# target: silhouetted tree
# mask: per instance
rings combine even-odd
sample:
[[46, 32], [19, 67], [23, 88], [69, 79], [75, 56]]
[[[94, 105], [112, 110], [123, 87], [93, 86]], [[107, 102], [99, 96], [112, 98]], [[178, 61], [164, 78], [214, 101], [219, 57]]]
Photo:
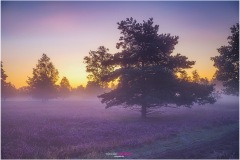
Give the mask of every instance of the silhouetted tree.
[[5, 91], [2, 92], [4, 93], [2, 93], [4, 97], [4, 99], [5, 101], [7, 97], [8, 98], [16, 96], [17, 92], [17, 90], [15, 86], [10, 82], [8, 82], [7, 84], [6, 82]]
[[6, 84], [7, 84], [6, 80], [8, 76], [6, 74], [3, 68], [3, 65], [1, 60], [1, 100], [2, 98], [5, 102], [6, 95], [5, 97], [6, 93], [6, 89], [7, 91]]
[[143, 21], [143, 23], [138, 23], [133, 18], [127, 19], [118, 23], [118, 29], [120, 29], [122, 35], [119, 40], [120, 41], [117, 45], [118, 50], [121, 46], [122, 51], [113, 55], [110, 60], [107, 60], [101, 64], [108, 66], [117, 65], [118, 69], [115, 70], [102, 78], [103, 81], [112, 81], [119, 77], [117, 88], [99, 96], [102, 100], [102, 103], [106, 103], [106, 108], [113, 106], [120, 105], [127, 107], [141, 106], [141, 113], [143, 118], [145, 118], [147, 113], [147, 109], [155, 107], [171, 105], [184, 106], [189, 106], [195, 103], [203, 104], [208, 103], [213, 103], [215, 100], [212, 94], [213, 89], [213, 85], [205, 85], [178, 78], [176, 73], [180, 73], [185, 69], [190, 68], [196, 63], [193, 61], [189, 61], [187, 57], [180, 54], [172, 55], [175, 46], [178, 42], [178, 36], [170, 36], [170, 34], [158, 34], [159, 26], [157, 25], [153, 25], [153, 19], [151, 18], [147, 21]]
[[6, 82], [6, 80], [8, 76], [6, 74], [3, 68], [3, 62], [1, 60], [1, 84], [7, 83]]
[[79, 85], [76, 89], [80, 92], [82, 92], [86, 89], [82, 86], [84, 85]]
[[92, 81], [88, 81], [88, 82], [84, 91], [85, 91], [85, 93], [89, 95], [96, 96], [103, 92], [104, 90], [100, 85], [99, 83]]
[[224, 92], [227, 94], [238, 95], [239, 93], [239, 23], [235, 24], [232, 28], [231, 26], [231, 31], [232, 35], [228, 37], [228, 45], [226, 46], [222, 46], [218, 49], [218, 53], [221, 55], [210, 58], [214, 61], [214, 65], [217, 69], [217, 70], [215, 74], [216, 79], [223, 82], [223, 86], [225, 87]]
[[106, 66], [102, 65], [102, 62], [107, 60], [111, 58], [111, 54], [107, 53], [110, 50], [104, 47], [105, 46], [100, 46], [97, 51], [91, 51], [89, 52], [89, 56], [84, 57], [84, 63], [87, 64], [86, 67], [86, 72], [90, 73], [89, 74], [87, 77], [89, 81], [99, 84], [102, 88], [104, 88], [108, 87], [108, 83], [103, 81], [101, 81], [101, 77], [108, 74], [109, 72], [113, 71], [113, 66]]
[[57, 88], [55, 84], [57, 81], [59, 77], [58, 75], [58, 71], [50, 61], [50, 58], [45, 54], [43, 54], [41, 58], [38, 61], [38, 65], [37, 63], [36, 68], [33, 68], [33, 74], [32, 78], [28, 77], [28, 79], [27, 83], [29, 84], [31, 93], [34, 98], [43, 99], [41, 100], [45, 101], [52, 98], [56, 98], [57, 94]]
[[84, 89], [83, 85], [79, 85], [78, 87], [74, 88], [72, 88], [72, 92], [71, 90], [72, 95], [76, 95], [80, 96], [84, 95], [85, 91], [85, 87]]
[[69, 82], [67, 78], [65, 77], [63, 77], [60, 83], [59, 90], [60, 96], [63, 97], [68, 97], [69, 96], [71, 91], [71, 87]]
[[8, 77], [5, 72], [3, 68], [3, 65], [1, 60], [1, 99], [5, 100], [4, 101], [8, 98], [12, 97], [16, 95], [16, 90], [15, 86], [11, 83], [10, 82], [6, 82], [7, 77]]
[[30, 96], [30, 87], [28, 86], [22, 86], [24, 87], [20, 87], [18, 90], [18, 95], [21, 96]]
[[201, 79], [197, 71], [198, 70], [194, 70], [192, 73], [193, 78], [192, 76], [194, 82], [198, 82], [197, 83], [201, 81]]

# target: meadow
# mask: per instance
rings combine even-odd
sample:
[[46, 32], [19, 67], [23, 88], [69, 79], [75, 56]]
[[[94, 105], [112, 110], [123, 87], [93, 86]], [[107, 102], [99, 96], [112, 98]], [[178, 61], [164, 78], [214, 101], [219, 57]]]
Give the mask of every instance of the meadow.
[[1, 110], [1, 158], [6, 159], [39, 158], [55, 158], [59, 159], [64, 158], [74, 159], [79, 158], [89, 158], [87, 159], [98, 158], [110, 159], [117, 158], [139, 158], [143, 159], [150, 158], [168, 159], [177, 158], [225, 158], [238, 159], [239, 155], [239, 102], [238, 97], [224, 96], [214, 104], [201, 106], [196, 105], [191, 108], [160, 108], [158, 112], [154, 112], [148, 116], [145, 120], [141, 119], [139, 111], [117, 107], [106, 109], [100, 100], [91, 98], [81, 99], [76, 99], [54, 100], [44, 103], [31, 99], [11, 99], [2, 103]]

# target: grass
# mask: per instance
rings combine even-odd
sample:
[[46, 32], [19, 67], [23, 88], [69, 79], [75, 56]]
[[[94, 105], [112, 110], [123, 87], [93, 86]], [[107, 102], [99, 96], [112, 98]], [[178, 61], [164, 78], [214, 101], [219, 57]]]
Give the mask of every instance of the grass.
[[[203, 106], [196, 106], [191, 109], [186, 108], [178, 109], [162, 109], [166, 113], [152, 115], [146, 120], [140, 120], [140, 113], [125, 109], [117, 108], [104, 109], [104, 106], [98, 101], [87, 100], [79, 101], [66, 101], [52, 101], [45, 104], [34, 101], [10, 101], [2, 104], [1, 123], [1, 135], [2, 145], [1, 156], [8, 159], [39, 158], [114, 158], [105, 154], [111, 152], [132, 152], [132, 158], [217, 158], [221, 157], [234, 158], [238, 158], [238, 102], [218, 103], [213, 105]], [[208, 148], [205, 146], [211, 146], [212, 148]], [[198, 151], [202, 151], [201, 155]]]
[[[182, 152], [184, 151], [191, 152], [192, 148], [201, 146], [205, 144], [208, 145], [217, 141], [221, 141], [221, 139], [227, 136], [231, 136], [232, 134], [236, 134], [238, 131], [238, 123], [227, 125], [226, 125], [209, 129], [205, 129], [197, 131], [191, 132], [184, 132], [177, 135], [171, 138], [157, 140], [152, 143], [139, 145], [141, 146], [127, 148], [125, 147], [114, 150], [109, 151], [110, 153], [119, 152], [128, 152], [133, 153], [132, 155], [127, 157], [128, 158], [137, 158], [139, 159], [143, 157], [146, 158], [164, 158], [164, 155], [171, 153], [171, 157], [167, 157], [170, 158], [184, 158], [176, 154], [176, 152]], [[231, 158], [231, 155], [234, 155], [234, 152], [223, 151], [219, 151], [222, 153], [219, 153], [214, 150], [213, 150], [215, 155], [211, 155], [208, 157], [204, 157], [205, 158], [220, 158], [225, 156], [225, 158], [227, 157]], [[201, 155], [194, 155], [191, 157], [183, 157], [186, 158], [203, 158], [203, 156], [204, 156], [202, 152]], [[106, 158], [110, 158], [107, 156], [103, 157]], [[237, 152], [237, 147], [236, 150]]]

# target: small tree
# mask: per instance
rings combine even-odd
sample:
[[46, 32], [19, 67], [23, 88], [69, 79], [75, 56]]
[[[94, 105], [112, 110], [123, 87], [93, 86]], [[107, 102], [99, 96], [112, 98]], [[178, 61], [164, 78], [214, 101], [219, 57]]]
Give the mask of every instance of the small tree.
[[71, 91], [72, 95], [74, 95], [83, 96], [85, 92], [85, 87], [84, 89], [83, 85], [80, 85], [75, 88], [72, 88], [72, 93]]
[[65, 77], [63, 77], [60, 83], [59, 91], [60, 95], [60, 96], [64, 98], [64, 97], [68, 97], [69, 96], [71, 91], [71, 87], [69, 82], [67, 78]]
[[3, 68], [2, 60], [1, 62], [1, 100], [2, 98], [5, 102], [6, 97], [7, 85], [7, 84], [6, 80], [8, 76], [6, 74]]
[[199, 82], [201, 81], [201, 78], [197, 71], [198, 70], [194, 70], [192, 73], [192, 79], [193, 81], [198, 83]]
[[45, 54], [43, 54], [41, 58], [38, 61], [38, 65], [37, 63], [36, 68], [33, 68], [33, 74], [32, 78], [28, 77], [28, 81], [27, 82], [30, 88], [30, 91], [33, 97], [38, 99], [42, 99], [42, 101], [45, 101], [52, 98], [56, 98], [57, 96], [57, 88], [55, 83], [56, 83], [59, 77], [58, 75], [58, 71], [54, 66], [50, 60], [50, 58]]
[[96, 96], [103, 92], [104, 90], [100, 85], [99, 83], [92, 81], [88, 81], [88, 82], [84, 91], [85, 93], [92, 96]]
[[224, 91], [226, 94], [237, 95], [239, 94], [239, 25], [237, 22], [237, 24], [232, 27], [231, 26], [231, 31], [232, 35], [228, 37], [228, 45], [226, 46], [222, 46], [218, 49], [219, 55], [211, 58], [212, 61], [214, 61], [214, 65], [217, 69], [215, 76], [216, 79], [223, 82], [223, 86], [225, 87]]
[[120, 29], [122, 35], [118, 44], [117, 42], [117, 48], [122, 48], [122, 51], [113, 55], [110, 59], [101, 64], [108, 66], [117, 65], [119, 68], [109, 73], [101, 79], [106, 82], [113, 81], [118, 78], [119, 79], [117, 87], [109, 92], [98, 96], [102, 99], [102, 103], [106, 103], [106, 108], [113, 106], [121, 105], [127, 107], [140, 106], [142, 117], [145, 118], [147, 114], [147, 109], [158, 107], [171, 105], [184, 106], [189, 106], [195, 103], [202, 104], [215, 102], [215, 99], [212, 94], [213, 90], [214, 90], [213, 85], [206, 84], [202, 84], [178, 78], [177, 74], [185, 69], [190, 68], [196, 63], [193, 61], [189, 61], [187, 57], [180, 54], [172, 55], [175, 46], [178, 42], [178, 36], [170, 36], [170, 34], [158, 34], [159, 26], [157, 25], [153, 25], [153, 19], [151, 18], [147, 21], [143, 21], [143, 23], [137, 23], [137, 21], [132, 18], [128, 18], [124, 21], [118, 22], [118, 29]]
[[89, 73], [87, 77], [90, 82], [99, 84], [101, 88], [106, 88], [108, 87], [108, 83], [103, 81], [101, 81], [101, 77], [108, 74], [109, 72], [113, 71], [113, 66], [105, 66], [101, 63], [103, 62], [110, 59], [112, 54], [106, 53], [110, 50], [104, 47], [105, 46], [100, 46], [97, 51], [91, 51], [89, 52], [89, 56], [84, 57], [84, 63], [87, 64], [86, 68], [86, 72], [88, 72]]
[[1, 60], [1, 84], [7, 83], [6, 82], [6, 80], [8, 76], [6, 74], [3, 68], [3, 62]]
[[17, 90], [15, 86], [10, 82], [9, 82], [5, 84], [7, 85], [6, 86], [5, 89], [7, 90], [3, 91], [4, 99], [16, 96], [17, 94]]
[[25, 96], [30, 96], [30, 87], [28, 86], [22, 86], [24, 87], [20, 87], [18, 90], [18, 95], [20, 96], [27, 97]]

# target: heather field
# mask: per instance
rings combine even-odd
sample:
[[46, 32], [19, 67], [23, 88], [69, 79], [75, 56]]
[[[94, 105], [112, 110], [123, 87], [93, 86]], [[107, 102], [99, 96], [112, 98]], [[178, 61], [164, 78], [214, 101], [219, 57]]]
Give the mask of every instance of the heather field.
[[1, 158], [7, 159], [38, 158], [55, 158], [59, 159], [64, 158], [74, 159], [79, 158], [97, 159], [102, 158], [106, 159], [121, 158], [157, 158], [161, 159], [184, 158], [225, 158], [238, 159], [239, 155], [239, 102], [238, 97], [223, 96], [218, 102], [212, 105], [198, 106], [196, 105], [191, 108], [162, 108], [158, 111], [148, 115], [146, 120], [141, 119], [139, 111], [115, 107], [105, 109], [98, 99], [78, 99], [54, 100], [44, 103], [35, 100], [17, 99], [13, 99], [2, 103], [1, 110]]

